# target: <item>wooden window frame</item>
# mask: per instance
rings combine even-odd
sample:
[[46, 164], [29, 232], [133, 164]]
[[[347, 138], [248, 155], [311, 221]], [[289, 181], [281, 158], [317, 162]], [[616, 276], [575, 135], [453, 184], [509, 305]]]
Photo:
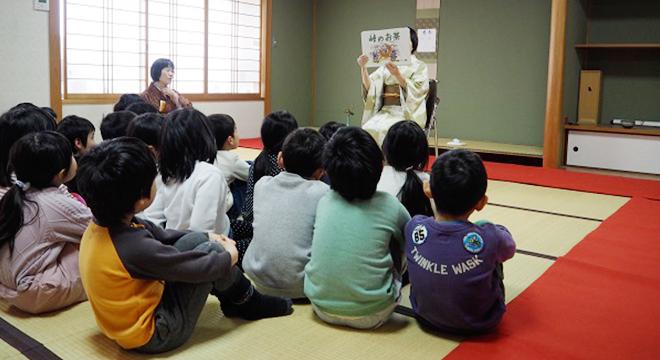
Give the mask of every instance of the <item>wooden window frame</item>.
[[[204, 86], [204, 94], [182, 94], [187, 98], [194, 102], [235, 101], [263, 101], [265, 113], [270, 112], [270, 93], [271, 41], [270, 42], [272, 27], [271, 21], [272, 15], [272, 0], [261, 0], [261, 37], [260, 60], [260, 93], [252, 94], [208, 94], [208, 2], [213, 0], [205, 0], [205, 7]], [[72, 104], [114, 104], [122, 94], [68, 94], [66, 90], [61, 88], [67, 86], [66, 81], [62, 82], [62, 78], [66, 73], [66, 69], [62, 67], [61, 48], [61, 42], [65, 40], [60, 32], [60, 17], [65, 14], [60, 14], [60, 0], [51, 0], [49, 19], [49, 47], [50, 69], [50, 90], [51, 106], [58, 114], [62, 114], [62, 106]], [[145, 59], [147, 82], [149, 78], [148, 49], [148, 30], [145, 39], [146, 52]], [[148, 26], [148, 17], [145, 26]]]

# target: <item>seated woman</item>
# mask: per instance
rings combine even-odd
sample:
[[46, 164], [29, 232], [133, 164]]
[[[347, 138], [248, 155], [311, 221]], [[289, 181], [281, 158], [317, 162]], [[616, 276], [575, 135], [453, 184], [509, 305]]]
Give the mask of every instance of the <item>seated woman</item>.
[[151, 84], [140, 96], [145, 102], [155, 107], [161, 113], [165, 114], [177, 109], [183, 108], [192, 107], [192, 103], [173, 89], [169, 87], [173, 79], [174, 73], [174, 65], [172, 61], [168, 59], [161, 58], [154, 61], [151, 67], [150, 74], [153, 81]]
[[395, 123], [402, 120], [413, 120], [423, 128], [427, 118], [425, 103], [429, 88], [429, 81], [427, 65], [414, 56], [418, 43], [417, 33], [409, 27], [412, 46], [411, 65], [400, 66], [390, 63], [386, 63], [369, 75], [366, 65], [369, 58], [363, 54], [357, 60], [360, 67], [363, 87], [363, 93], [364, 109], [362, 121], [362, 128], [368, 132], [381, 144], [389, 128]]

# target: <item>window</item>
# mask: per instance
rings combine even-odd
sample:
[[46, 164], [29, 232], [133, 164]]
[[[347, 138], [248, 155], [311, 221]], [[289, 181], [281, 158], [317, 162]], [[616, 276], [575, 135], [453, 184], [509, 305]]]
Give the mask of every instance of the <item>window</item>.
[[149, 72], [151, 64], [158, 58], [170, 58], [175, 65], [174, 89], [195, 99], [221, 97], [221, 95], [245, 96], [249, 98], [261, 98], [263, 93], [264, 68], [262, 64], [264, 50], [262, 41], [265, 37], [265, 28], [262, 16], [266, 0], [60, 0], [60, 43], [63, 99], [92, 99], [115, 98], [117, 94], [142, 92], [152, 81]]

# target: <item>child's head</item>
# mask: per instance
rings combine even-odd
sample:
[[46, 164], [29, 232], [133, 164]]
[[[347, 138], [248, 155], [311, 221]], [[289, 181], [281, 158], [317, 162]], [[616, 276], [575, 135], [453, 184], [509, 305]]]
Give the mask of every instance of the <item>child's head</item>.
[[78, 187], [81, 194], [85, 199], [99, 225], [108, 227], [120, 225], [136, 213], [148, 207], [155, 195], [155, 188], [154, 181], [157, 174], [156, 164], [146, 144], [139, 139], [127, 137], [122, 137], [101, 143], [81, 159], [78, 174]]
[[67, 138], [55, 131], [43, 131], [28, 134], [16, 141], [10, 151], [8, 168], [15, 174], [16, 180], [0, 202], [0, 247], [7, 241], [13, 249], [13, 241], [17, 233], [26, 221], [23, 217], [23, 206], [27, 200], [24, 194], [31, 189], [42, 189], [54, 186], [56, 187], [72, 179], [76, 173], [76, 161], [72, 155], [72, 148]]
[[323, 162], [325, 170], [330, 179], [332, 189], [336, 191], [349, 202], [357, 199], [369, 199], [374, 195], [378, 183], [380, 179], [383, 167], [383, 155], [378, 145], [370, 134], [360, 128], [351, 126], [339, 129], [327, 144], [323, 154]]
[[126, 131], [126, 135], [130, 137], [134, 137], [139, 139], [146, 143], [155, 154], [158, 152], [159, 148], [161, 130], [165, 121], [162, 115], [155, 113], [147, 113], [135, 117], [129, 124]]
[[317, 131], [310, 129], [297, 129], [287, 136], [284, 142], [281, 153], [278, 157], [278, 162], [287, 172], [294, 173], [304, 178], [313, 179], [319, 179], [323, 173], [322, 166], [323, 151], [326, 143], [325, 138]]
[[404, 205], [412, 216], [417, 215], [422, 215], [433, 216], [433, 211], [429, 200], [426, 196], [423, 189], [423, 183], [415, 173], [415, 171], [424, 171], [428, 162], [429, 150], [427, 137], [422, 129], [416, 122], [404, 120], [396, 123], [390, 127], [383, 142], [383, 151], [386, 162], [397, 171], [406, 172], [406, 179], [402, 188], [399, 193], [402, 204]]
[[74, 115], [68, 115], [58, 125], [56, 131], [63, 134], [70, 142], [75, 155], [83, 155], [91, 149], [95, 144], [94, 140], [95, 128], [93, 124], [87, 119]]
[[168, 114], [161, 132], [159, 167], [162, 176], [163, 182], [167, 183], [171, 180], [178, 182], [182, 182], [189, 178], [193, 171], [197, 162], [203, 162], [214, 163], [217, 153], [215, 139], [206, 116], [195, 109], [188, 108], [174, 111]]
[[128, 111], [118, 111], [107, 114], [103, 119], [100, 126], [101, 135], [104, 140], [112, 139], [126, 135], [126, 130], [130, 122], [137, 116], [135, 113]]
[[253, 167], [253, 178], [255, 183], [268, 172], [269, 164], [268, 155], [276, 155], [281, 151], [283, 142], [288, 134], [298, 128], [298, 123], [294, 116], [286, 110], [280, 110], [269, 114], [264, 119], [261, 128], [261, 139], [264, 146], [263, 150], [255, 160]]
[[481, 158], [475, 153], [465, 150], [451, 150], [440, 155], [433, 164], [430, 183], [432, 196], [438, 213], [454, 216], [462, 216], [470, 213], [474, 210], [481, 210], [488, 199], [485, 195], [487, 187], [487, 174]]
[[53, 120], [57, 121], [57, 113], [50, 107], [41, 107], [42, 110], [46, 113], [51, 116]]
[[144, 102], [142, 98], [137, 94], [124, 94], [122, 95], [121, 95], [117, 103], [114, 105], [113, 110], [114, 112], [126, 110], [127, 107], [134, 103], [139, 102]]
[[330, 121], [321, 126], [319, 129], [320, 134], [324, 136], [326, 140], [330, 140], [330, 139], [335, 132], [341, 128], [346, 126], [345, 124], [333, 121]]
[[215, 137], [217, 149], [220, 150], [229, 150], [237, 148], [240, 141], [234, 119], [230, 115], [224, 114], [215, 114], [208, 116], [208, 119]]
[[30, 103], [22, 103], [15, 106], [0, 116], [0, 187], [7, 187], [11, 185], [11, 172], [7, 172], [7, 168], [9, 157], [9, 152], [12, 145], [20, 138], [29, 133], [47, 130], [55, 130], [56, 126], [55, 120], [42, 109]]
[[147, 113], [158, 113], [158, 109], [152, 105], [145, 102], [139, 101], [141, 102], [135, 102], [129, 105], [126, 109], [126, 111], [129, 111], [134, 113], [137, 115], [139, 115]]

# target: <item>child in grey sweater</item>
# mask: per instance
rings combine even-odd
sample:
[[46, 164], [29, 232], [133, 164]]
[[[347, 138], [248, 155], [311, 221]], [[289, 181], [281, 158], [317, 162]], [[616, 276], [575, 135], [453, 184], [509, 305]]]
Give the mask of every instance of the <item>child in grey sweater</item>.
[[266, 294], [296, 298], [304, 298], [304, 268], [310, 258], [313, 230], [318, 201], [330, 188], [318, 179], [323, 175], [322, 164], [322, 156], [325, 140], [321, 134], [311, 129], [298, 129], [288, 136], [278, 157], [279, 167], [286, 169], [275, 177], [264, 176], [256, 184], [254, 192], [254, 236], [247, 250], [242, 264], [245, 272], [251, 279], [259, 291]]

